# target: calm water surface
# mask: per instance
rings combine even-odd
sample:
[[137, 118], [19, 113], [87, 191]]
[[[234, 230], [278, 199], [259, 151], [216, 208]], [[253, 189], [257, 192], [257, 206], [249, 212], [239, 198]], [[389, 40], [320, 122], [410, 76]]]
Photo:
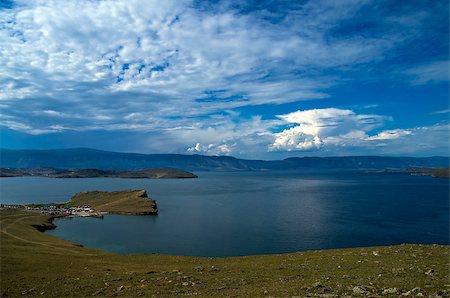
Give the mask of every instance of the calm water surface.
[[351, 173], [304, 174], [286, 173], [206, 173], [199, 173], [200, 179], [162, 180], [102, 178], [80, 179], [54, 179], [33, 177], [5, 178], [0, 179], [1, 203], [42, 203], [67, 201], [77, 192], [91, 190], [103, 190], [146, 189], [157, 202], [159, 209], [159, 216], [139, 216], [107, 215], [104, 219], [88, 218], [62, 219], [56, 221], [58, 228], [47, 233], [91, 247], [122, 253], [155, 253], [204, 256], [226, 256], [280, 253], [305, 250], [410, 243], [449, 243], [449, 180], [405, 175], [367, 175]]

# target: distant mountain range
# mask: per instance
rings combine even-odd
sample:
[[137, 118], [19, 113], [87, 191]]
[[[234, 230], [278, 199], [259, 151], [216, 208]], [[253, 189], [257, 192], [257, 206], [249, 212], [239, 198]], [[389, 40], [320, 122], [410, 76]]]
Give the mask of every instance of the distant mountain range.
[[64, 169], [83, 169], [92, 168], [106, 170], [136, 170], [150, 168], [170, 168], [191, 171], [235, 171], [288, 170], [362, 170], [378, 169], [422, 167], [436, 168], [449, 166], [449, 157], [426, 157], [422, 158], [408, 157], [356, 156], [338, 157], [294, 157], [276, 161], [254, 160], [248, 160], [225, 156], [184, 155], [180, 154], [149, 154], [121, 153], [82, 148], [75, 149], [41, 150], [18, 150], [0, 149], [0, 167], [7, 168], [21, 168], [46, 167]]

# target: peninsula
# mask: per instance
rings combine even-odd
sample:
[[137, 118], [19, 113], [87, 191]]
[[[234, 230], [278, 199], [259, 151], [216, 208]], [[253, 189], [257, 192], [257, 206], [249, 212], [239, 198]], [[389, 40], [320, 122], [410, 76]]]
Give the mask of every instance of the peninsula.
[[73, 206], [88, 206], [98, 212], [105, 212], [118, 214], [137, 215], [156, 215], [158, 212], [157, 206], [155, 201], [149, 198], [145, 190], [127, 190], [125, 191], [115, 191], [111, 192], [93, 191], [77, 193], [72, 198], [67, 204]]
[[362, 173], [369, 174], [406, 174], [414, 176], [428, 176], [436, 178], [450, 178], [450, 167], [445, 167], [447, 168], [407, 168], [403, 169], [391, 168], [381, 170], [377, 170], [365, 171]]
[[69, 202], [63, 203], [35, 204], [10, 205], [6, 204], [0, 204], [0, 208], [29, 211], [48, 215], [54, 218], [67, 216], [72, 217], [103, 217], [104, 214], [109, 213], [129, 215], [157, 215], [158, 211], [156, 201], [149, 198], [146, 190], [126, 190], [122, 191], [105, 192], [99, 191], [80, 192], [74, 195]]
[[198, 176], [190, 172], [176, 169], [160, 168], [151, 168], [139, 170], [112, 170], [90, 169], [62, 169], [42, 167], [38, 167], [34, 168], [0, 168], [0, 177], [38, 176], [52, 178], [97, 178], [101, 177], [116, 178], [142, 178], [157, 179], [180, 178], [198, 178]]

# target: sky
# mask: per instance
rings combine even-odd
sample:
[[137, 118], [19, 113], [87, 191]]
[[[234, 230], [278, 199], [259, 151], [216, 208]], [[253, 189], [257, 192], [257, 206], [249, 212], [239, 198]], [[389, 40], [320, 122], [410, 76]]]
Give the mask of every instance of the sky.
[[447, 0], [422, 1], [408, 0], [315, 0], [307, 1], [273, 0], [247, 1], [129, 0], [125, 1], [69, 0], [0, 0], [0, 140], [2, 149], [49, 149], [84, 147], [123, 152], [228, 155], [251, 159], [278, 159], [295, 156], [335, 156], [354, 155], [421, 156], [449, 155], [449, 4]]

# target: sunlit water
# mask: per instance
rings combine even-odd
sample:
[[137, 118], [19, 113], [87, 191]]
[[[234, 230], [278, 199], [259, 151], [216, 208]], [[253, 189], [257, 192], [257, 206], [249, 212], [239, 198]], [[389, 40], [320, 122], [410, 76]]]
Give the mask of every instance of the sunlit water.
[[104, 219], [90, 218], [60, 219], [55, 222], [58, 227], [47, 233], [91, 247], [122, 253], [155, 253], [204, 256], [226, 256], [280, 253], [306, 250], [411, 243], [449, 243], [449, 180], [405, 175], [369, 175], [350, 173], [303, 174], [287, 173], [219, 173], [205, 172], [199, 173], [200, 179], [161, 180], [102, 178], [80, 179], [55, 179], [31, 177], [0, 178], [1, 203], [43, 203], [68, 201], [72, 195], [80, 191], [103, 190], [146, 189], [151, 197], [158, 202], [159, 216], [139, 216], [107, 215]]

